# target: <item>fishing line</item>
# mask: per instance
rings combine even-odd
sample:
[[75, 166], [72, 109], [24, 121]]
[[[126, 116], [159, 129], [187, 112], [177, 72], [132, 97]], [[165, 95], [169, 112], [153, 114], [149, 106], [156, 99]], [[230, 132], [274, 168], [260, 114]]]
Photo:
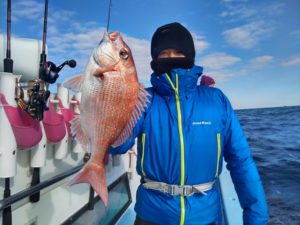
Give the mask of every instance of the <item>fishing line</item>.
[[109, 29], [110, 21], [111, 7], [111, 4], [112, 0], [109, 0], [109, 7], [108, 12], [107, 25], [106, 30], [108, 33]]

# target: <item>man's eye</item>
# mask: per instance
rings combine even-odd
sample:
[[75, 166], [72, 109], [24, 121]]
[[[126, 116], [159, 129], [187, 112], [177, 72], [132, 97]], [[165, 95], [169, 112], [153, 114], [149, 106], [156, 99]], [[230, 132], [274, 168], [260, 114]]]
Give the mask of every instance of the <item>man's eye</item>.
[[160, 52], [158, 57], [168, 57], [168, 52], [166, 52], [162, 51], [161, 54]]

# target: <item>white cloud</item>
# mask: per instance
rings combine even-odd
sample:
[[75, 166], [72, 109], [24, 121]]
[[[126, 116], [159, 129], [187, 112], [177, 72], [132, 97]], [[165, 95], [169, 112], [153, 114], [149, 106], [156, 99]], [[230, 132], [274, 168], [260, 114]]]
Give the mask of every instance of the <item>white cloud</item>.
[[242, 26], [229, 29], [223, 32], [223, 35], [228, 44], [229, 44], [235, 47], [245, 49], [249, 49], [255, 46], [256, 45], [263, 39], [270, 35], [272, 29], [262, 22], [253, 22]]
[[290, 31], [290, 35], [293, 40], [294, 41], [298, 43], [300, 42], [300, 30], [295, 30], [291, 32]]
[[262, 55], [264, 56], [260, 56], [255, 58], [250, 61], [250, 65], [253, 67], [260, 67], [264, 66], [273, 61], [273, 57], [268, 55]]
[[242, 76], [243, 76], [249, 73], [245, 70], [237, 70], [233, 68], [230, 67], [241, 61], [242, 60], [238, 57], [233, 56], [225, 53], [215, 53], [207, 55], [200, 60], [196, 64], [200, 65], [204, 67], [204, 74], [210, 76], [215, 80], [217, 85], [225, 82], [233, 77]]
[[222, 18], [222, 22], [233, 22], [244, 21], [248, 22], [260, 20], [265, 20], [266, 18], [270, 19], [271, 18], [275, 18], [279, 15], [280, 15], [285, 12], [284, 11], [286, 6], [286, 4], [282, 3], [276, 3], [276, 2], [269, 4], [270, 3], [265, 4], [264, 2], [260, 2], [258, 6], [256, 3], [254, 7], [248, 4], [235, 4], [227, 3], [223, 4], [224, 8], [222, 12], [218, 15]]
[[151, 45], [150, 41], [142, 39], [139, 39], [125, 35], [123, 35], [125, 41], [131, 49], [135, 63], [139, 80], [147, 86], [148, 84], [149, 86], [150, 75], [152, 72], [150, 65], [151, 60], [152, 60], [150, 52], [150, 45]]
[[44, 9], [44, 4], [41, 2], [34, 0], [24, 0], [22, 1], [16, 1], [12, 6], [12, 20], [16, 21], [25, 20], [23, 19], [36, 20], [41, 20], [42, 17], [43, 19]]
[[262, 15], [267, 15], [275, 17], [279, 15], [283, 14], [286, 6], [286, 3], [275, 3], [273, 4], [267, 5], [266, 7], [262, 7], [261, 9], [262, 13]]
[[[21, 21], [25, 19], [30, 20], [39, 21], [43, 21], [44, 15], [44, 1], [32, 0], [20, 0], [15, 2], [12, 5], [12, 16], [14, 21]], [[75, 14], [73, 11], [65, 10], [60, 9], [60, 10], [51, 11], [51, 8], [48, 8], [48, 17], [47, 19], [49, 23], [54, 23], [66, 21], [70, 21], [70, 18]]]
[[210, 47], [210, 43], [206, 41], [205, 42], [205, 37], [197, 34], [196, 33], [192, 33], [193, 38], [196, 52], [196, 54], [204, 53], [203, 52]]
[[[97, 45], [101, 39], [105, 28], [98, 27], [94, 27], [94, 28], [87, 32], [80, 33], [75, 31], [70, 33], [62, 33], [62, 32], [54, 34], [49, 34], [49, 38], [47, 40], [49, 57], [61, 60], [66, 60], [70, 58], [74, 58], [77, 62], [77, 68], [79, 68], [83, 71], [92, 51]], [[65, 57], [65, 59], [62, 58]]]
[[48, 14], [48, 22], [54, 23], [60, 23], [65, 22], [69, 23], [74, 15], [76, 14], [75, 12], [67, 10], [55, 10], [53, 13], [52, 11], [50, 12], [48, 8], [49, 13]]
[[249, 8], [244, 5], [235, 5], [229, 4], [231, 5], [225, 5], [227, 6], [225, 10], [219, 15], [222, 19], [226, 19], [227, 21], [225, 22], [234, 22], [245, 19], [250, 19], [257, 15], [257, 10]]
[[232, 66], [233, 65], [242, 60], [238, 57], [232, 56], [233, 55], [228, 55], [224, 53], [212, 53], [214, 54], [210, 54], [202, 58], [197, 64], [202, 65], [206, 68], [208, 68], [214, 70], [220, 70], [226, 67]]
[[222, 83], [224, 83], [229, 81], [237, 77], [245, 76], [249, 74], [249, 71], [245, 69], [237, 70], [230, 69], [216, 70], [208, 69], [204, 68], [204, 74], [209, 76], [213, 78], [214, 79], [216, 83], [216, 87], [222, 87]]
[[204, 74], [209, 76], [211, 77], [215, 80], [216, 84], [217, 87], [218, 85], [218, 84], [222, 83], [234, 76], [234, 74], [233, 73], [228, 71], [214, 70], [206, 70], [205, 69]]
[[300, 56], [295, 56], [291, 57], [285, 60], [281, 63], [281, 66], [289, 67], [290, 66], [299, 66], [300, 64]]

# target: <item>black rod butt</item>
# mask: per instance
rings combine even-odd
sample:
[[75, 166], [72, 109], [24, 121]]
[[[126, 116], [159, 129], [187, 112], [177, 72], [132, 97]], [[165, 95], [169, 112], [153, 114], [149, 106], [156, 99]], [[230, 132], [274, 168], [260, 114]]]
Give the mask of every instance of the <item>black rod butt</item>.
[[[33, 173], [32, 178], [31, 187], [33, 187], [39, 184], [40, 182], [40, 168], [33, 168]], [[36, 192], [36, 193], [32, 195], [29, 197], [30, 201], [30, 202], [35, 203], [39, 201], [40, 197], [40, 192]]]

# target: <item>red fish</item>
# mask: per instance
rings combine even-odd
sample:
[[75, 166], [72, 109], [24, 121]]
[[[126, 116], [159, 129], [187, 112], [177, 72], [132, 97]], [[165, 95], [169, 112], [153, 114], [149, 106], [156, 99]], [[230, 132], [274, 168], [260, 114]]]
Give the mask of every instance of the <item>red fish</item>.
[[142, 85], [139, 83], [131, 51], [118, 32], [113, 32], [109, 34], [106, 33], [96, 49], [94, 49], [86, 68], [84, 75], [73, 77], [63, 83], [65, 87], [82, 93], [80, 111], [80, 115], [72, 121], [72, 133], [81, 144], [85, 150], [92, 153], [91, 157], [84, 167], [75, 176], [69, 184], [84, 183], [90, 183], [107, 207], [108, 197], [104, 159], [106, 152], [110, 146], [118, 146], [125, 142], [131, 135], [132, 129], [135, 124], [143, 112], [148, 101], [149, 95]]

